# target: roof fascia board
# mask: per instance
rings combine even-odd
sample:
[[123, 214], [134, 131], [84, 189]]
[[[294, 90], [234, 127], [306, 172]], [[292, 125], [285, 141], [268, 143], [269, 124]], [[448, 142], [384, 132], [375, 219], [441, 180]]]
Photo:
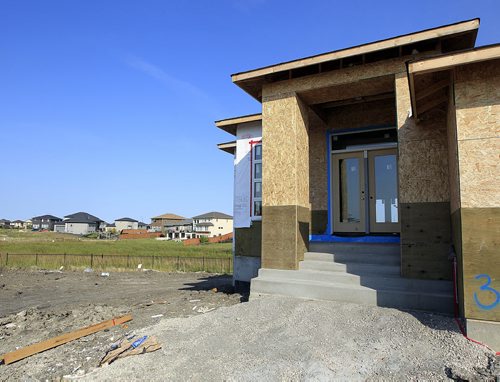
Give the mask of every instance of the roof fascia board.
[[231, 76], [233, 82], [238, 82], [252, 79], [281, 71], [289, 70], [339, 59], [351, 56], [363, 54], [396, 47], [431, 39], [477, 30], [481, 21], [478, 18], [466, 21], [413, 33], [353, 47], [291, 61], [286, 62], [249, 71], [237, 73]]
[[459, 65], [474, 63], [500, 58], [500, 44], [486, 46], [463, 52], [459, 52], [432, 58], [411, 62], [408, 65], [408, 71], [410, 75], [419, 74], [423, 74], [436, 71], [446, 70]]

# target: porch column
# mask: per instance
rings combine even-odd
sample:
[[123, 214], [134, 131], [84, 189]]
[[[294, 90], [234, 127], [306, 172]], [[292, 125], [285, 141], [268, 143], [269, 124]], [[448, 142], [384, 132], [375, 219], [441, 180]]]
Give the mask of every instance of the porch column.
[[308, 246], [310, 214], [309, 193], [309, 147], [307, 107], [294, 92], [284, 94], [263, 96], [262, 116], [263, 128], [263, 187], [262, 200], [263, 204], [262, 221], [262, 267], [278, 269], [297, 269], [299, 261], [303, 259]]

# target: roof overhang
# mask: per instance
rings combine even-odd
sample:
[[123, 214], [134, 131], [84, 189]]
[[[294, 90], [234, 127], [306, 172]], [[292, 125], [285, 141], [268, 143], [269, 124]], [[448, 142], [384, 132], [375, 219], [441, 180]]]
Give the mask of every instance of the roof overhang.
[[[408, 63], [408, 78], [409, 82], [413, 117], [417, 119], [426, 112], [448, 100], [446, 91], [451, 83], [451, 75], [449, 71], [458, 66], [476, 63], [491, 60], [500, 59], [500, 44], [494, 44], [464, 51], [452, 53], [435, 57], [416, 60]], [[424, 80], [428, 79], [427, 84]]]
[[233, 141], [229, 142], [217, 144], [217, 147], [221, 150], [233, 155], [236, 153], [236, 141]]
[[264, 67], [258, 69], [232, 74], [232, 81], [257, 100], [261, 101], [262, 86], [266, 83], [280, 81], [343, 68], [351, 66], [374, 62], [396, 57], [411, 55], [414, 50], [421, 51], [438, 49], [442, 52], [456, 51], [474, 47], [480, 20], [477, 18], [469, 20], [391, 38], [370, 43], [308, 57]]
[[263, 120], [262, 119], [262, 114], [258, 113], [259, 114], [254, 114], [242, 116], [235, 117], [221, 120], [215, 121], [215, 125], [219, 128], [235, 136], [236, 136], [236, 130], [238, 125], [241, 124], [259, 121]]

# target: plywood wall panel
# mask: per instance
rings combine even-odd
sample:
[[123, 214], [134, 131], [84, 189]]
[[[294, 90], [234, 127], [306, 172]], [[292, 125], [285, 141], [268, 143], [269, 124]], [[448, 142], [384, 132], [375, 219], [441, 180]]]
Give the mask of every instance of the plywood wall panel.
[[406, 73], [398, 73], [395, 78], [399, 160], [399, 191], [400, 203], [441, 202], [450, 201], [449, 182], [448, 153], [447, 147], [446, 114], [438, 112], [433, 114], [425, 121], [416, 124], [414, 119], [410, 117], [411, 104], [410, 95]]
[[[500, 275], [500, 208], [461, 208], [462, 218], [463, 272], [465, 316], [471, 318], [495, 321], [500, 321]], [[481, 289], [487, 282], [489, 277], [490, 282], [486, 289]]]
[[458, 147], [460, 159], [460, 183], [461, 205], [464, 208], [477, 208], [500, 207], [500, 138], [464, 140], [458, 142]]
[[430, 202], [438, 202], [449, 201], [448, 157], [445, 141], [435, 140], [423, 140], [400, 143], [399, 154], [399, 169], [400, 167], [399, 182], [401, 203]]
[[458, 68], [456, 72], [455, 93], [456, 115], [458, 130], [458, 140], [469, 139], [500, 137], [500, 61], [499, 59], [494, 67], [490, 63], [486, 63], [466, 66]]
[[328, 197], [327, 150], [327, 133], [328, 127], [315, 113], [309, 112], [309, 155], [310, 201], [312, 210], [327, 210], [328, 205], [327, 201]]
[[299, 203], [308, 207], [309, 193], [309, 178], [307, 117], [300, 100], [292, 93], [282, 98], [272, 98], [265, 101], [262, 106], [263, 124], [263, 170], [263, 205], [275, 206], [280, 205], [295, 205]]
[[328, 128], [333, 130], [338, 129], [358, 128], [374, 126], [396, 126], [396, 107], [394, 99], [389, 99], [385, 100], [382, 100], [338, 107], [327, 112]]
[[298, 93], [316, 88], [318, 89], [370, 79], [377, 77], [382, 77], [393, 74], [397, 72], [406, 72], [406, 68], [405, 61], [409, 58], [405, 57], [401, 57], [388, 60], [336, 70], [315, 75], [307, 76], [289, 80], [272, 83], [264, 85], [263, 92], [263, 99], [267, 96], [272, 95], [285, 94], [293, 91]]
[[447, 114], [447, 131], [448, 153], [449, 177], [450, 199], [450, 210], [452, 214], [460, 208], [460, 187], [459, 172], [458, 149], [457, 137], [456, 114], [453, 98], [453, 93], [450, 91], [450, 99], [448, 103]]

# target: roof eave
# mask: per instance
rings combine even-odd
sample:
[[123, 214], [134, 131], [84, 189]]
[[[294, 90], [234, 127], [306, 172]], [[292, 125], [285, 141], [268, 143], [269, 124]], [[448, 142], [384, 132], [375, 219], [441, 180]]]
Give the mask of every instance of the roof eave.
[[263, 67], [243, 72], [239, 72], [231, 75], [232, 81], [246, 92], [259, 101], [261, 101], [260, 93], [262, 85], [258, 82], [263, 80], [265, 76], [278, 73], [320, 64], [365, 54], [378, 52], [384, 50], [417, 43], [422, 41], [469, 34], [472, 48], [474, 46], [480, 22], [479, 18], [473, 19], [429, 29], [390, 38], [356, 46], [329, 52]]

